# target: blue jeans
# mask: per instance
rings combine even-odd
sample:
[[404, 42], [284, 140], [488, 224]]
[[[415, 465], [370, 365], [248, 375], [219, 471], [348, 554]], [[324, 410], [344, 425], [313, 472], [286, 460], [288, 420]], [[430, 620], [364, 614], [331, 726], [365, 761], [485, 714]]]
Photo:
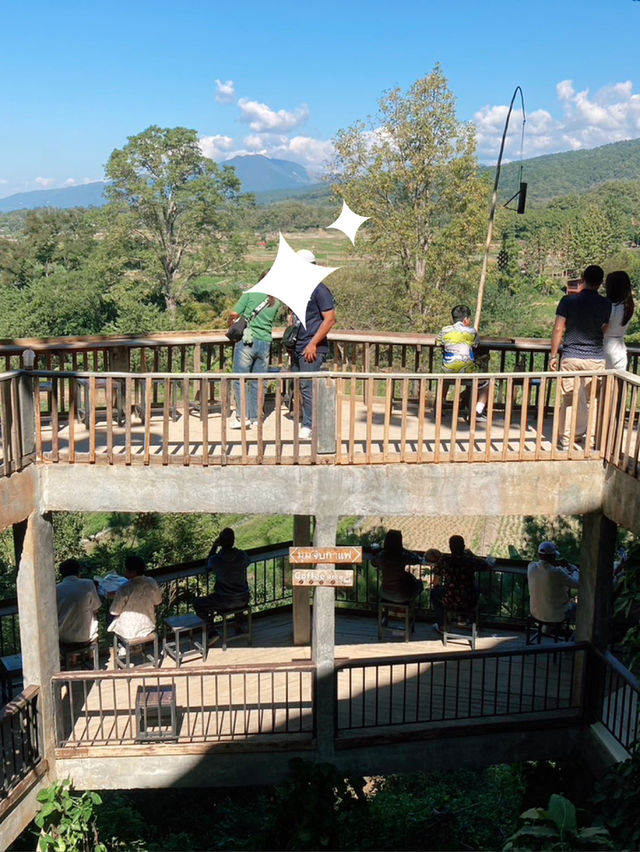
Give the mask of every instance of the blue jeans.
[[[233, 368], [233, 373], [267, 373], [270, 347], [270, 341], [264, 341], [255, 339], [251, 345], [247, 345], [240, 341], [234, 345]], [[258, 413], [262, 408], [262, 399], [258, 402], [258, 381], [248, 381], [246, 385], [246, 392], [247, 412], [245, 418], [254, 421], [258, 421]], [[235, 380], [234, 385], [234, 392], [236, 400], [236, 415], [239, 420], [243, 420], [240, 380]]]
[[[313, 380], [304, 380], [300, 382], [300, 389], [302, 401], [302, 426], [311, 428], [312, 422], [313, 398]], [[327, 355], [327, 351], [322, 352], [318, 351], [316, 356], [316, 360], [312, 362], [305, 361], [301, 354], [295, 353], [292, 359], [292, 363], [291, 367], [293, 372], [316, 372], [320, 371]]]

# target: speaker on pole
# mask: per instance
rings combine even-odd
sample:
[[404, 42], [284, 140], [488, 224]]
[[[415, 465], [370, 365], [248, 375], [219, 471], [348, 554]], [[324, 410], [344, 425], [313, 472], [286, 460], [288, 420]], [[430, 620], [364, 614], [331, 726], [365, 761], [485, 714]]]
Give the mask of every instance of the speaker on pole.
[[526, 201], [527, 189], [528, 184], [525, 182], [520, 182], [520, 187], [518, 195], [518, 199], [517, 214], [524, 214]]

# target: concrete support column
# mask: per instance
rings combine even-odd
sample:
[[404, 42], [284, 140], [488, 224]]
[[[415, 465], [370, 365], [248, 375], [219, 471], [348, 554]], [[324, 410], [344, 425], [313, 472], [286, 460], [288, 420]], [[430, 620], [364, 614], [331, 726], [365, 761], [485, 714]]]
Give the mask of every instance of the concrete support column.
[[[334, 709], [336, 700], [334, 678], [335, 640], [335, 590], [331, 587], [318, 587], [314, 587], [314, 599], [312, 621], [312, 660], [316, 664], [317, 674], [316, 714], [318, 751], [323, 761], [332, 761], [334, 757]], [[338, 516], [321, 515], [316, 517], [314, 544], [317, 548], [335, 546], [338, 521]], [[335, 566], [326, 565], [325, 568], [331, 569]]]
[[40, 687], [39, 701], [43, 752], [51, 768], [54, 764], [53, 751], [55, 744], [55, 729], [52, 697], [50, 684], [52, 675], [60, 670], [59, 659], [53, 535], [53, 528], [50, 515], [41, 515], [35, 512], [28, 517], [17, 578], [17, 593], [24, 678], [25, 685], [36, 685]]
[[[293, 645], [309, 645], [311, 641], [311, 616], [310, 589], [302, 586], [294, 586], [293, 591]], [[297, 546], [311, 546], [311, 517], [307, 515], [294, 515], [293, 544]]]
[[589, 641], [596, 647], [604, 651], [608, 643], [612, 612], [612, 575], [616, 544], [617, 525], [599, 511], [584, 515], [580, 559], [580, 577], [579, 600], [576, 621], [576, 639]]

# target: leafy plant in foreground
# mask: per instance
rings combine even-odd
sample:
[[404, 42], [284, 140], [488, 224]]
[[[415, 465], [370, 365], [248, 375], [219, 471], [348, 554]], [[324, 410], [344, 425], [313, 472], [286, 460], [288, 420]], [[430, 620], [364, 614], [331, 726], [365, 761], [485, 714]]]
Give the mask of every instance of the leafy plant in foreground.
[[505, 852], [509, 850], [544, 850], [548, 852], [555, 850], [562, 852], [566, 850], [583, 850], [587, 848], [602, 849], [614, 848], [608, 830], [602, 826], [578, 827], [576, 808], [568, 799], [558, 794], [551, 794], [547, 810], [540, 808], [532, 808], [521, 814], [521, 819], [525, 821], [525, 825], [512, 835], [504, 847]]
[[42, 808], [35, 818], [35, 823], [40, 830], [37, 850], [44, 852], [65, 852], [69, 850], [76, 852], [107, 852], [107, 847], [99, 841], [95, 821], [94, 807], [103, 801], [96, 792], [86, 792], [77, 795], [73, 795], [71, 780], [57, 781], [37, 794], [37, 800], [42, 804]]

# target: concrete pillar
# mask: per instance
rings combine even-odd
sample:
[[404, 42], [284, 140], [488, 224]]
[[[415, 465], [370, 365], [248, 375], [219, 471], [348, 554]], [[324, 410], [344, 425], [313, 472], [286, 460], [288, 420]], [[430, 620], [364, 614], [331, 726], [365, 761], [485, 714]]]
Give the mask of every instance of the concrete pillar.
[[[600, 650], [606, 650], [611, 626], [613, 586], [612, 582], [613, 562], [615, 553], [617, 525], [599, 511], [584, 515], [580, 559], [580, 577], [579, 596], [576, 620], [576, 640], [587, 641]], [[589, 654], [586, 659], [578, 659], [574, 675], [574, 690], [578, 691], [584, 689], [584, 716], [587, 721], [597, 721], [600, 717], [604, 674], [602, 661], [593, 654]]]
[[25, 685], [36, 685], [40, 687], [39, 701], [43, 752], [50, 766], [54, 766], [55, 729], [51, 688], [51, 676], [60, 670], [59, 659], [53, 533], [51, 516], [33, 513], [28, 517], [17, 579], [17, 593], [24, 678]]
[[[296, 585], [293, 589], [293, 639], [294, 645], [309, 645], [311, 641], [311, 617], [310, 588]], [[311, 517], [307, 515], [294, 515], [293, 542], [295, 546], [309, 546], [311, 542]]]
[[583, 516], [583, 526], [580, 559], [580, 576], [579, 601], [576, 619], [576, 639], [589, 641], [596, 647], [603, 650], [607, 647], [612, 615], [612, 575], [616, 544], [617, 525], [598, 511]]
[[[330, 587], [315, 587], [312, 621], [312, 660], [316, 664], [317, 676], [316, 711], [318, 752], [322, 761], [331, 762], [334, 758], [334, 720], [335, 694], [334, 671], [335, 647], [335, 590]], [[335, 546], [338, 521], [338, 516], [321, 515], [316, 517], [314, 544], [317, 547]], [[325, 568], [331, 569], [335, 566], [326, 565]]]

